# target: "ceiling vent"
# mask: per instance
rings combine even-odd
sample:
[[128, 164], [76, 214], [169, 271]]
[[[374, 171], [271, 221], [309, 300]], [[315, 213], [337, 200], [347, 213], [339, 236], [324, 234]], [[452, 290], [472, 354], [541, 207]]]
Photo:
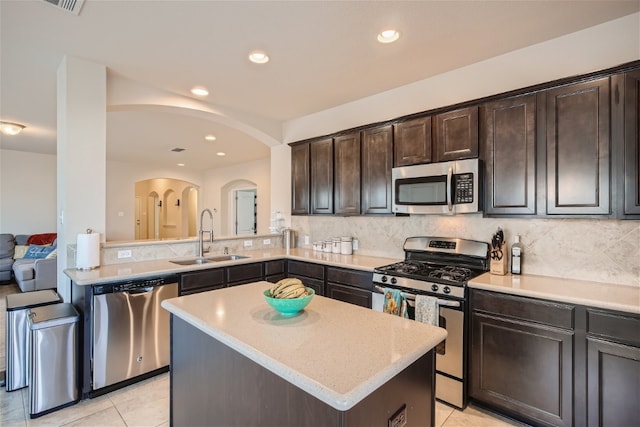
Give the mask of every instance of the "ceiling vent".
[[78, 16], [85, 0], [44, 0], [45, 2], [50, 4], [60, 9], [62, 9], [75, 15]]
[[178, 152], [178, 153], [186, 150], [185, 148], [181, 148], [177, 147], [170, 150], [170, 151], [174, 152]]

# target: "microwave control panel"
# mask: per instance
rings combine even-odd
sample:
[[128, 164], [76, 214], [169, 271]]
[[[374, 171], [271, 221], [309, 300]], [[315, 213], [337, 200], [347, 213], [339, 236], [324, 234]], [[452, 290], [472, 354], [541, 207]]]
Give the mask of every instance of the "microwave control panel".
[[453, 203], [455, 204], [474, 203], [474, 192], [473, 173], [466, 173], [462, 174], [455, 174], [454, 192]]

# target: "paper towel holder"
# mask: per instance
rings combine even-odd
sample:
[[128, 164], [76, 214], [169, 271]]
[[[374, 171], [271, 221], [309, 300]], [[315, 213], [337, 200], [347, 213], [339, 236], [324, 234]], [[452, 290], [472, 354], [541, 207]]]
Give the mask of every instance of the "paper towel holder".
[[[94, 259], [87, 260], [84, 256], [81, 263], [78, 258], [80, 246], [80, 235], [78, 235], [78, 241], [76, 251], [76, 269], [82, 271], [89, 271], [98, 268], [100, 265], [100, 261], [99, 240], [96, 242], [97, 246], [97, 254], [93, 255]], [[99, 239], [99, 233], [93, 233], [93, 230], [87, 227], [86, 232], [86, 236], [91, 235], [95, 236]], [[87, 248], [83, 246], [83, 248]]]

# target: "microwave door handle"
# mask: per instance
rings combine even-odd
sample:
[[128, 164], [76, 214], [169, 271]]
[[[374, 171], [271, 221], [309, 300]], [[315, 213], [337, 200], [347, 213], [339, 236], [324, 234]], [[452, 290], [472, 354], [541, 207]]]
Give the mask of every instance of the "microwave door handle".
[[452, 166], [448, 168], [447, 179], [447, 189], [450, 189], [447, 193], [447, 203], [449, 212], [453, 211], [453, 194], [454, 190], [452, 186], [453, 170]]

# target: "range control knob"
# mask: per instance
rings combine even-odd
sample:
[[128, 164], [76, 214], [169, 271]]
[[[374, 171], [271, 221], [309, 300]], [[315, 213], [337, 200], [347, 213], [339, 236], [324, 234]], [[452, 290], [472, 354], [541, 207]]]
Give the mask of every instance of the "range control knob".
[[391, 284], [395, 284], [397, 283], [397, 279], [394, 277], [392, 277], [391, 280]]
[[381, 279], [382, 282], [385, 283], [386, 283], [388, 279], [387, 280], [387, 276], [382, 276]]
[[438, 285], [434, 284], [431, 287], [432, 291], [437, 292], [439, 288]]
[[450, 287], [449, 286], [445, 286], [443, 289], [443, 290], [445, 294], [449, 294], [451, 291]]

